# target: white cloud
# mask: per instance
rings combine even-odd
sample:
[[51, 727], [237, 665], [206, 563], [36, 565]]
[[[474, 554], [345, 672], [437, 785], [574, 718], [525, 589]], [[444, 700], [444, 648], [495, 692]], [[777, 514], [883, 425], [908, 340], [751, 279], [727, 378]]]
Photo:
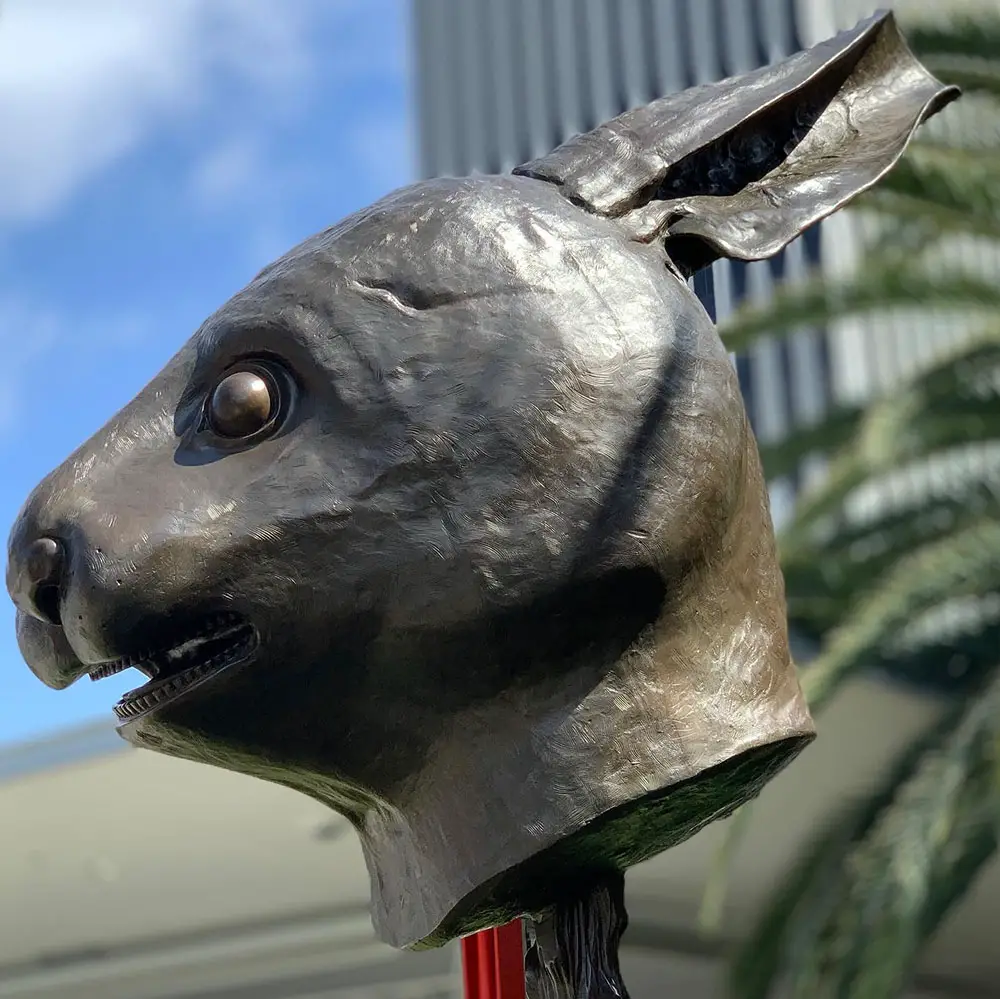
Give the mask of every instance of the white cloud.
[[[405, 65], [399, 30], [385, 35], [385, 11], [403, 0], [0, 0], [0, 231], [55, 216], [93, 178], [151, 138], [175, 125], [182, 130], [195, 119], [210, 123], [210, 136], [182, 172], [197, 210], [239, 210], [265, 183], [294, 191], [308, 165], [276, 156], [270, 131], [284, 113], [298, 105], [320, 74], [348, 94], [358, 78], [398, 77]], [[31, 294], [0, 279], [0, 439], [13, 425], [32, 379], [55, 347], [69, 338], [113, 347], [156, 335], [155, 314], [119, 314], [113, 305], [92, 315], [66, 315]], [[395, 150], [406, 123], [374, 127], [361, 107], [356, 125], [339, 138], [345, 150], [375, 171], [386, 150]], [[255, 268], [284, 251], [291, 242], [278, 213], [245, 212], [245, 248]], [[254, 117], [231, 122], [226, 107], [235, 89], [253, 91]], [[0, 239], [0, 268], [13, 245]]]
[[[307, 82], [315, 59], [343, 55], [313, 51], [311, 33], [317, 16], [363, 12], [366, 0], [149, 0], [5, 0], [0, 15], [0, 223], [33, 221], [57, 210], [87, 180], [133, 148], [170, 117], [202, 111], [217, 89], [209, 84], [222, 74], [259, 89], [261, 99], [279, 105]], [[209, 187], [225, 182], [227, 172], [250, 169], [251, 148], [222, 150], [203, 179]], [[376, 51], [343, 53], [350, 61], [381, 56]]]

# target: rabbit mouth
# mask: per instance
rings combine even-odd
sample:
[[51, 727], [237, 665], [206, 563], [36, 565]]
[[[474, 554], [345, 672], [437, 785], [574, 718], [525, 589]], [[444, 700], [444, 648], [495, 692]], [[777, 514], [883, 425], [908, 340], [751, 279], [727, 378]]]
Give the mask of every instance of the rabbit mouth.
[[89, 670], [91, 680], [99, 680], [131, 668], [136, 668], [148, 677], [148, 682], [124, 694], [114, 707], [115, 714], [120, 722], [130, 721], [163, 706], [231, 666], [248, 658], [259, 646], [259, 636], [251, 623], [239, 615], [227, 613], [209, 617], [168, 645], [144, 651], [101, 664]]

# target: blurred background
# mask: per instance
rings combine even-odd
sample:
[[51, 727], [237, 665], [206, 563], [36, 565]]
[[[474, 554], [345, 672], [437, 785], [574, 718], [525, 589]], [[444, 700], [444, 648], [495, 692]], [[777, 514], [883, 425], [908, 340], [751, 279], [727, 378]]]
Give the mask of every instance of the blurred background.
[[[747, 810], [629, 873], [623, 967], [632, 996], [1000, 997], [1000, 868], [994, 859], [1000, 822], [1000, 517], [1000, 129], [1000, 3], [990, 0], [905, 0], [893, 5], [912, 45], [943, 80], [961, 83], [967, 94], [927, 126], [898, 169], [874, 191], [764, 264], [715, 263], [694, 285], [730, 343], [768, 471], [788, 588], [791, 632], [822, 737]], [[10, 524], [33, 485], [139, 390], [208, 315], [270, 260], [315, 231], [417, 177], [506, 171], [628, 108], [683, 88], [749, 70], [819, 41], [876, 9], [859, 0], [4, 0], [0, 17], [0, 523]], [[55, 694], [30, 676], [15, 647], [12, 607], [0, 600], [0, 998], [437, 999], [459, 996], [457, 949], [402, 955], [375, 941], [368, 918], [368, 879], [354, 834], [336, 815], [282, 787], [130, 749], [113, 733], [110, 704], [133, 683], [126, 675]]]

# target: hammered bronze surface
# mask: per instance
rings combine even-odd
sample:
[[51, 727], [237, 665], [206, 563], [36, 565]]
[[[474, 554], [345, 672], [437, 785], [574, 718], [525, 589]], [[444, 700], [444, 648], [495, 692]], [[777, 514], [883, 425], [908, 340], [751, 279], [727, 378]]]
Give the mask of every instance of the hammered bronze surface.
[[679, 841], [753, 795], [814, 736], [787, 646], [784, 596], [761, 469], [732, 364], [707, 314], [682, 278], [718, 256], [769, 256], [888, 171], [919, 123], [955, 96], [920, 67], [882, 14], [830, 42], [765, 70], [666, 98], [627, 114], [508, 176], [429, 180], [400, 190], [291, 249], [212, 315], [140, 395], [35, 488], [10, 534], [8, 580], [24, 659], [52, 688], [136, 666], [151, 679], [116, 706], [122, 735], [133, 744], [243, 772], [296, 788], [350, 817], [360, 837], [371, 876], [375, 926], [394, 946], [425, 946], [550, 905], [592, 877], [609, 877]]

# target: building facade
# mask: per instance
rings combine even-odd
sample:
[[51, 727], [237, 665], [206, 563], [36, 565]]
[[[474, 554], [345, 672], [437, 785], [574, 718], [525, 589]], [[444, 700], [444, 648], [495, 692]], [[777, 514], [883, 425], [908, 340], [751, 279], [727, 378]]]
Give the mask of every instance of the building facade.
[[[846, 29], [881, 6], [873, 0], [412, 0], [420, 171], [424, 177], [504, 172], [633, 107], [680, 89], [752, 70]], [[833, 401], [855, 401], [889, 387], [962, 333], [954, 319], [901, 314], [880, 319], [877, 337], [865, 320], [839, 321], [828, 329], [804, 329], [778, 342], [760, 342], [745, 356], [735, 358], [752, 424], [762, 444], [781, 439], [790, 427], [816, 420]], [[765, 300], [777, 282], [816, 267], [839, 274], [853, 267], [866, 222], [854, 213], [840, 213], [811, 230], [772, 260], [749, 263], [719, 261], [695, 278], [694, 287], [711, 315], [722, 321], [739, 302]], [[892, 5], [904, 26], [909, 18], [994, 6], [996, 0], [901, 0]], [[772, 483], [772, 508], [779, 527], [806, 476], [822, 470], [805, 467], [789, 479]], [[958, 117], [975, 112], [967, 100], [926, 126], [934, 134], [946, 134]], [[1000, 278], [1000, 260], [991, 260], [993, 270]], [[976, 247], [956, 251], [975, 254]]]

